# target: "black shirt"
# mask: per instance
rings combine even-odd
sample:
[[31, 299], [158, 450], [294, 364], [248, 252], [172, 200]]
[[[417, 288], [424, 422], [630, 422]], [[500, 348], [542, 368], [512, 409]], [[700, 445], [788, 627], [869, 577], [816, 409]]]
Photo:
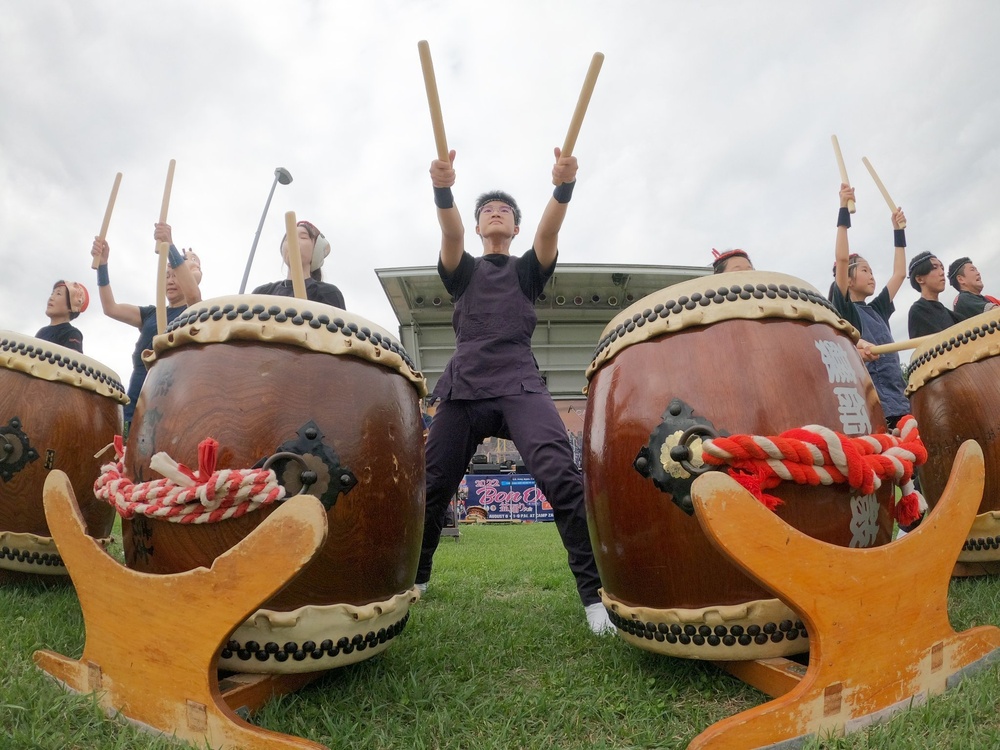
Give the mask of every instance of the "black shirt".
[[940, 302], [931, 300], [921, 297], [912, 304], [908, 316], [908, 331], [910, 338], [915, 338], [938, 333], [961, 321], [960, 317]]
[[82, 353], [84, 348], [82, 344], [83, 338], [82, 333], [68, 322], [45, 326], [36, 333], [35, 337]]
[[[344, 298], [340, 290], [334, 285], [311, 278], [305, 278], [305, 286], [307, 299], [342, 309], [346, 309]], [[294, 296], [292, 281], [286, 280], [265, 284], [254, 289], [252, 294], [263, 294], [290, 297]]]

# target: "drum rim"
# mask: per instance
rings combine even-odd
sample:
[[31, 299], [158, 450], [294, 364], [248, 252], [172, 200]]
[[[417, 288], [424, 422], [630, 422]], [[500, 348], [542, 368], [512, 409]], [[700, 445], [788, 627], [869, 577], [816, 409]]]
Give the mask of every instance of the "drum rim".
[[963, 365], [989, 358], [990, 354], [988, 342], [981, 341], [1000, 331], [1000, 309], [985, 312], [949, 327], [915, 349], [906, 370], [907, 387], [905, 392], [908, 397], [933, 380]]
[[111, 398], [122, 404], [129, 402], [126, 391], [117, 373], [98, 361], [81, 353], [54, 343], [6, 330], [0, 330], [0, 361], [4, 369], [20, 372], [29, 376], [52, 382], [61, 382]]
[[[605, 327], [586, 373], [587, 380], [592, 379], [597, 370], [625, 348], [661, 335], [732, 319], [766, 319], [802, 320], [826, 324], [847, 334], [855, 343], [860, 337], [859, 331], [837, 313], [831, 302], [814, 287], [796, 277], [781, 273], [757, 271], [742, 271], [692, 279], [664, 288], [642, 298], [620, 313]], [[628, 336], [638, 328], [644, 328], [640, 335]]]
[[422, 397], [427, 393], [426, 381], [399, 341], [386, 330], [362, 317], [332, 306], [308, 300], [271, 295], [232, 295], [205, 300], [189, 307], [173, 320], [165, 332], [154, 337], [151, 349], [142, 355], [147, 367], [151, 367], [158, 357], [189, 344], [225, 343], [235, 341], [248, 341], [283, 344], [332, 355], [350, 355], [396, 371], [412, 382]]

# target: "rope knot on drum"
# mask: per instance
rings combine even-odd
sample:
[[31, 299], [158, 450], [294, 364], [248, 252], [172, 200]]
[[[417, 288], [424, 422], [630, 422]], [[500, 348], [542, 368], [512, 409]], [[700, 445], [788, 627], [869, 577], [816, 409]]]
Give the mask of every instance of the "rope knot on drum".
[[94, 485], [95, 495], [116, 508], [123, 518], [133, 518], [136, 514], [183, 523], [210, 523], [241, 516], [259, 507], [284, 499], [287, 491], [278, 482], [275, 472], [269, 468], [237, 470], [231, 469], [215, 470], [218, 442], [208, 437], [199, 444], [199, 466], [196, 472], [161, 452], [155, 455], [149, 467], [163, 475], [162, 479], [134, 483], [125, 476], [125, 453], [120, 437], [115, 438], [116, 461], [103, 465], [101, 474]]

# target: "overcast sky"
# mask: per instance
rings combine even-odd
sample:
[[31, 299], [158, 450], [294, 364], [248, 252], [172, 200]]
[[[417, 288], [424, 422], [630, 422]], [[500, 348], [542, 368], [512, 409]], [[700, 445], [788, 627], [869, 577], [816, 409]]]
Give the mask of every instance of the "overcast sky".
[[[399, 328], [373, 269], [436, 263], [438, 232], [427, 170], [435, 151], [416, 45], [427, 38], [435, 63], [449, 145], [458, 151], [456, 197], [468, 218], [475, 194], [494, 187], [506, 188], [522, 203], [525, 230], [511, 251], [524, 253], [551, 188], [552, 147], [561, 145], [593, 52], [607, 55], [576, 149], [580, 177], [560, 240], [560, 262], [708, 265], [712, 248], [745, 247], [758, 268], [790, 273], [826, 291], [830, 283], [840, 180], [829, 137], [837, 133], [858, 198], [850, 244], [871, 261], [880, 286], [891, 271], [892, 235], [889, 210], [861, 163], [867, 155], [908, 218], [909, 253], [930, 249], [946, 262], [970, 254], [983, 273], [987, 293], [1000, 294], [1000, 54], [999, 2], [698, 2], [583, 0], [501, 2], [182, 0], [174, 1], [0, 0], [0, 328], [32, 334], [47, 323], [44, 305], [55, 279], [81, 280], [92, 291], [92, 307], [76, 321], [85, 335], [85, 351], [127, 379], [137, 331], [102, 316], [88, 250], [100, 226], [116, 171], [124, 174], [108, 237], [112, 287], [119, 302], [153, 304], [156, 272], [152, 230], [160, 209], [168, 161], [177, 160], [168, 217], [178, 247], [192, 247], [204, 261], [203, 297], [236, 293], [276, 166], [288, 168], [295, 181], [277, 188], [260, 240], [248, 288], [285, 276], [278, 253], [285, 210], [318, 225], [334, 246], [323, 272], [343, 290], [349, 310], [395, 332]], [[905, 339], [907, 306], [917, 297], [907, 284], [897, 297], [892, 331]]]

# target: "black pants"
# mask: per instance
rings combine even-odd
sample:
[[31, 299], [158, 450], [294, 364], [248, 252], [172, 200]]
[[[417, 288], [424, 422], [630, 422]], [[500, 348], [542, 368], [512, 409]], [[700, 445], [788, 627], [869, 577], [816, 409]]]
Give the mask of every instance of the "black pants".
[[455, 400], [442, 402], [431, 424], [426, 449], [426, 505], [423, 541], [416, 581], [422, 584], [430, 579], [433, 556], [439, 543], [447, 507], [458, 486], [477, 447], [485, 438], [506, 433], [512, 439], [529, 471], [553, 508], [556, 526], [568, 555], [568, 564], [575, 577], [579, 595], [584, 605], [599, 602], [600, 579], [593, 553], [586, 518], [582, 476], [574, 461], [566, 429], [549, 394], [524, 392], [518, 395], [479, 400]]

